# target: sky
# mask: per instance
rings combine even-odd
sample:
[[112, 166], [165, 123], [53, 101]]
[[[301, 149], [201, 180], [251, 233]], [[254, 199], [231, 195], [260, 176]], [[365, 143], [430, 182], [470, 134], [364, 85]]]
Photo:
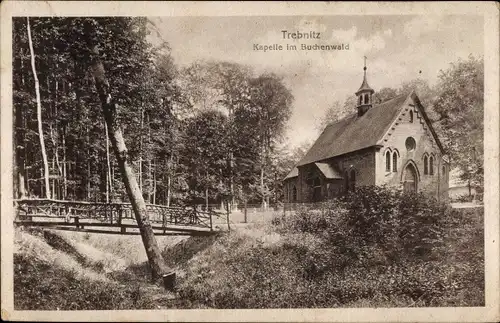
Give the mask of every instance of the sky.
[[[186, 66], [199, 59], [227, 61], [248, 65], [257, 73], [272, 72], [282, 76], [286, 85], [294, 95], [293, 112], [286, 129], [286, 143], [291, 147], [315, 140], [319, 134], [319, 121], [334, 101], [343, 101], [358, 89], [362, 81], [364, 56], [367, 57], [367, 75], [369, 84], [376, 91], [386, 87], [398, 88], [402, 83], [420, 77], [432, 85], [436, 83], [440, 71], [448, 68], [452, 62], [467, 58], [471, 54], [476, 57], [483, 56], [484, 37], [482, 16], [463, 15], [447, 16], [430, 15], [420, 16], [408, 15], [374, 16], [331, 16], [259, 16], [237, 17], [155, 17], [151, 19], [156, 27], [152, 37], [160, 38], [169, 43], [174, 61], [180, 66]], [[316, 50], [300, 50], [300, 44], [319, 45], [349, 44], [349, 50], [320, 51]], [[290, 32], [320, 33], [319, 39], [284, 39], [282, 30]], [[282, 45], [284, 50], [265, 51], [255, 50], [255, 45]], [[297, 45], [298, 50], [285, 50], [287, 45]]]

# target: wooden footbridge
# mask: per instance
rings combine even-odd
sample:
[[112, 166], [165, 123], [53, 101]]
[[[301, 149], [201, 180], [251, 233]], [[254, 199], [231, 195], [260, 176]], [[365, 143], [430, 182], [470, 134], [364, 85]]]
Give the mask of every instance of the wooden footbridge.
[[[19, 226], [31, 226], [48, 227], [53, 229], [114, 234], [140, 234], [135, 218], [132, 207], [130, 203], [109, 203], [74, 201], [66, 201], [47, 199], [22, 199], [14, 201], [16, 212], [15, 224]], [[148, 215], [155, 235], [210, 235], [216, 231], [216, 224], [223, 224], [224, 214], [214, 211], [204, 211], [191, 207], [169, 207], [161, 205], [147, 204]]]

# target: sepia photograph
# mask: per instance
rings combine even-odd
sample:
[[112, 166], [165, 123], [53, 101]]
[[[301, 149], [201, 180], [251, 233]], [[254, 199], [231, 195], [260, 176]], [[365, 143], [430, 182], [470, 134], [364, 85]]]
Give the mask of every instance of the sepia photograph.
[[[344, 7], [322, 11], [267, 12], [263, 3], [213, 3], [214, 8], [163, 3], [179, 11], [139, 10], [122, 9], [84, 12], [66, 10], [16, 14], [9, 0], [11, 12], [2, 11], [2, 79], [10, 83], [2, 83], [2, 245], [8, 239], [9, 255], [2, 249], [2, 281], [2, 298], [12, 297], [8, 311], [2, 299], [2, 319], [14, 318], [10, 311], [32, 313], [22, 319], [39, 320], [38, 313], [92, 311], [91, 320], [103, 319], [101, 310], [164, 313], [159, 319], [184, 321], [183, 310], [203, 310], [188, 320], [218, 320], [210, 310], [253, 310], [222, 320], [247, 321], [332, 321], [338, 318], [320, 310], [377, 310], [378, 316], [363, 316], [363, 320], [400, 320], [385, 310], [484, 310], [486, 320], [498, 320], [498, 82], [498, 59], [498, 52], [485, 47], [491, 34], [498, 48], [498, 24], [493, 33], [486, 27], [488, 6], [462, 13], [410, 11], [400, 14], [371, 9], [378, 3], [354, 4], [348, 12]], [[312, 316], [264, 316], [265, 310], [308, 309]], [[415, 317], [411, 321], [447, 320], [447, 316]], [[229, 12], [213, 14], [225, 4]], [[285, 8], [285, 2], [267, 8]], [[199, 14], [182, 11], [189, 6]]]

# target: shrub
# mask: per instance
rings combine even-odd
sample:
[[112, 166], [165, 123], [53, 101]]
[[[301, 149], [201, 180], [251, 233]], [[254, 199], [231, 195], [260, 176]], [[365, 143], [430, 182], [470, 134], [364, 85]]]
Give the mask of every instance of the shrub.
[[193, 307], [206, 306], [220, 308], [334, 307], [366, 304], [370, 306], [479, 306], [484, 304], [484, 273], [482, 253], [482, 214], [453, 210], [424, 195], [410, 194], [378, 187], [364, 187], [342, 198], [322, 204], [320, 209], [302, 207], [292, 215], [273, 219], [273, 229], [280, 233], [281, 242], [273, 245], [264, 244], [261, 240], [233, 232], [216, 241], [214, 245], [188, 263], [188, 270], [179, 290], [182, 298], [188, 300]]
[[448, 207], [423, 194], [413, 194], [378, 186], [360, 187], [344, 196], [322, 204], [320, 210], [314, 210], [302, 208], [288, 217], [282, 220], [279, 229], [290, 232], [307, 232], [325, 235], [330, 242], [334, 243], [345, 252], [358, 256], [369, 253], [382, 253], [387, 257], [397, 259], [405, 259], [415, 257], [430, 259], [443, 247], [448, 233]]
[[[382, 251], [366, 246], [357, 248], [355, 252], [347, 253], [336, 244], [317, 233], [295, 233], [281, 234], [281, 242], [268, 245], [259, 240], [234, 231], [222, 237], [210, 248], [193, 258], [187, 265], [187, 272], [179, 286], [179, 292], [187, 307], [238, 308], [294, 308], [364, 306], [378, 307], [383, 306], [481, 306], [484, 302], [484, 289], [481, 284], [484, 274], [481, 261], [469, 260], [461, 262], [451, 261], [447, 254], [442, 254], [443, 258], [437, 260], [407, 259], [403, 261], [386, 258]], [[469, 252], [479, 251], [476, 244]]]
[[453, 199], [454, 202], [470, 202], [472, 201], [474, 196], [472, 195], [467, 194], [463, 194], [458, 196]]

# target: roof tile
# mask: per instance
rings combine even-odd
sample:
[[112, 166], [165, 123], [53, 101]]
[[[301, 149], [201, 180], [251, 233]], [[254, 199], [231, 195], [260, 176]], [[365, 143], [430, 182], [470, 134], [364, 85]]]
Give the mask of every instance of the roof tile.
[[302, 166], [307, 164], [324, 160], [333, 157], [376, 145], [382, 138], [399, 112], [403, 104], [411, 93], [407, 93], [396, 97], [382, 103], [374, 105], [360, 117], [356, 113], [348, 116], [327, 126], [313, 145], [297, 165]]

